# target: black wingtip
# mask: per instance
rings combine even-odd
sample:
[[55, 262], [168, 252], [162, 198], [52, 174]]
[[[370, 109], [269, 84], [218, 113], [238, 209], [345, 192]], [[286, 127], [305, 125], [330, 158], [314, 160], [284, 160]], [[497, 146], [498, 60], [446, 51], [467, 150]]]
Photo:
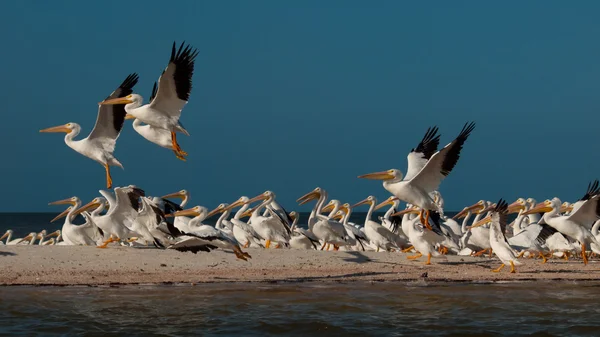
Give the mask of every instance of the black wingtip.
[[586, 193], [580, 200], [588, 200], [594, 196], [600, 194], [600, 187], [598, 179], [597, 179], [592, 182], [589, 183], [588, 186]]
[[474, 130], [476, 125], [475, 122], [467, 122], [463, 127], [463, 128], [457, 139], [459, 138], [463, 140], [463, 141], [467, 139], [470, 135], [473, 130]]
[[501, 198], [497, 203], [495, 208], [495, 212], [497, 212], [503, 214], [507, 213], [508, 209], [508, 204], [505, 200]]
[[436, 152], [439, 145], [440, 139], [440, 134], [437, 134], [439, 130], [437, 126], [433, 126], [428, 128], [424, 136], [421, 141], [417, 146], [412, 152], [423, 153], [423, 159], [430, 159], [432, 155]]

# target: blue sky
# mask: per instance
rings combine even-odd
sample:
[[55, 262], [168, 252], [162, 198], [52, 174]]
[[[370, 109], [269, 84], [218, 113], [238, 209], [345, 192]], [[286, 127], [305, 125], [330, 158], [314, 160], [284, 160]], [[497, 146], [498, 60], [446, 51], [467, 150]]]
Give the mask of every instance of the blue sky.
[[66, 147], [62, 135], [37, 133], [39, 129], [69, 122], [81, 123], [85, 137], [95, 122], [98, 102], [105, 97], [132, 71], [141, 74], [136, 90], [146, 98], [167, 61], [172, 42], [185, 40], [199, 49], [192, 96], [181, 117], [192, 137], [180, 136], [180, 144], [190, 154], [186, 163], [177, 160], [172, 153], [142, 139], [127, 121], [115, 153], [126, 169], [112, 168], [115, 185], [137, 184], [153, 196], [186, 188], [192, 192], [192, 203], [210, 207], [272, 189], [287, 209], [297, 209], [295, 199], [317, 186], [327, 189], [332, 197], [353, 203], [371, 194], [383, 199], [388, 195], [379, 182], [358, 180], [359, 174], [391, 168], [406, 169], [406, 153], [417, 144], [428, 126], [439, 125], [444, 145], [457, 135], [465, 121], [476, 120], [477, 128], [465, 147], [460, 162], [441, 186], [447, 209], [457, 209], [480, 199], [557, 196], [570, 201], [583, 195], [588, 181], [600, 177], [597, 135], [600, 118], [600, 44], [599, 1], [533, 1], [521, 2], [435, 1], [423, 2], [379, 1], [102, 1], [1, 1], [0, 5], [0, 29], [4, 46], [0, 58], [3, 68], [1, 87], [5, 122], [0, 125], [3, 143], [1, 211], [55, 211], [47, 202], [75, 195], [91, 200], [105, 184], [103, 167]]

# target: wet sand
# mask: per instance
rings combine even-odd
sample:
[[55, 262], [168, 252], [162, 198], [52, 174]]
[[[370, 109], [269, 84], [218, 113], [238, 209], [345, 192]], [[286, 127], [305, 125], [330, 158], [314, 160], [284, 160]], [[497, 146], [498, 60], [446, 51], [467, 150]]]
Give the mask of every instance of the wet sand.
[[120, 247], [101, 249], [93, 247], [58, 246], [0, 246], [0, 285], [100, 285], [186, 283], [253, 282], [340, 282], [363, 281], [407, 281], [422, 280], [444, 282], [479, 282], [553, 280], [598, 280], [600, 276], [600, 263], [592, 258], [586, 267], [580, 259], [551, 259], [545, 264], [536, 259], [521, 259], [522, 265], [517, 267], [517, 273], [511, 275], [509, 265], [499, 273], [490, 272], [501, 264], [497, 258], [481, 258], [462, 256], [449, 256], [432, 259], [432, 265], [424, 265], [425, 259], [411, 260], [406, 257], [413, 254], [378, 252], [344, 252], [271, 249], [246, 249], [252, 257], [248, 262], [236, 259], [232, 252], [225, 251], [201, 252], [197, 254], [166, 250]]

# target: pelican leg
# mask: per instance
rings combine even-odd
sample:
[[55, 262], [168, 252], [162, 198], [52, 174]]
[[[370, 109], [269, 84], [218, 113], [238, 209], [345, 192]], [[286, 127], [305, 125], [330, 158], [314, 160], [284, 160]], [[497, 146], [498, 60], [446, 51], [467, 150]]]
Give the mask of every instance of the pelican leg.
[[107, 245], [110, 243], [116, 241], [113, 238], [112, 233], [107, 240], [102, 243], [102, 245], [96, 247], [99, 248], [107, 248]]
[[505, 266], [505, 264], [501, 264], [501, 266], [496, 269], [493, 269], [492, 272], [500, 272]]
[[242, 260], [247, 261], [247, 254], [249, 258], [249, 255], [246, 253], [242, 252], [239, 246], [238, 245], [234, 245], [233, 247], [233, 251], [237, 258]]
[[517, 256], [517, 258], [522, 258], [525, 252], [525, 250], [521, 251]]
[[[538, 256], [543, 259], [542, 264], [544, 264], [548, 261], [547, 260], [544, 254], [541, 253], [543, 252], [539, 252]], [[512, 262], [511, 260], [511, 264], [512, 266]], [[514, 267], [513, 268], [514, 270]]]
[[334, 251], [338, 251], [339, 250], [339, 246], [335, 244], [333, 244], [334, 249], [333, 247]]
[[588, 259], [586, 254], [586, 250], [584, 249], [586, 249], [585, 244], [582, 244], [582, 256], [584, 264], [587, 265], [588, 263]]
[[482, 255], [486, 252], [488, 251], [488, 249], [484, 249], [474, 254], [473, 256], [478, 257]]
[[279, 242], [275, 247], [276, 249], [280, 249], [281, 248], [281, 244]]
[[514, 268], [514, 263], [511, 259], [510, 263], [511, 267], [510, 273], [516, 273], [515, 266]]
[[243, 248], [248, 248], [250, 244], [250, 242], [248, 239], [247, 241], [244, 245]]
[[175, 132], [171, 132], [172, 144], [172, 146], [173, 150], [181, 156], [187, 156], [187, 153], [181, 149], [181, 148], [177, 142], [177, 137]]
[[110, 168], [108, 164], [104, 164], [106, 173], [107, 188], [110, 189], [112, 186], [112, 180], [110, 172]]
[[432, 254], [430, 253], [429, 252], [426, 263], [425, 264], [425, 265], [429, 265], [431, 264], [431, 260]]
[[569, 253], [567, 252], [563, 252], [563, 259], [567, 261], [569, 260]]
[[325, 242], [324, 242], [320, 249], [321, 250], [323, 250], [325, 247], [327, 243]]
[[376, 252], [379, 252], [380, 249], [378, 245]]
[[489, 249], [489, 253], [488, 257], [491, 258], [492, 258], [493, 252], [492, 248]]
[[440, 245], [438, 251], [440, 253], [444, 255], [446, 255], [448, 252], [448, 248], [442, 245]]
[[407, 259], [417, 259], [421, 257], [422, 257], [422, 253], [418, 252], [417, 253], [417, 254], [412, 256], [408, 256]]
[[432, 230], [432, 228], [430, 224], [429, 225], [430, 212], [431, 211], [427, 210], [425, 212], [425, 221], [424, 225], [430, 230]]
[[137, 237], [134, 237], [130, 238], [125, 242], [130, 243], [131, 243], [138, 240], [138, 239]]
[[421, 224], [425, 224], [425, 219], [423, 214], [424, 212], [422, 208], [419, 213], [419, 217], [420, 221]]
[[173, 151], [178, 159], [183, 160], [181, 161], [186, 161], [186, 158], [180, 153], [175, 150], [173, 150]]
[[405, 249], [401, 250], [401, 252], [406, 253], [414, 249], [414, 246], [411, 245], [411, 246]]
[[328, 252], [331, 247], [331, 244], [329, 243], [327, 243], [327, 248], [326, 249]]
[[266, 240], [265, 248], [269, 249], [268, 248], [270, 247], [271, 241], [270, 240]]

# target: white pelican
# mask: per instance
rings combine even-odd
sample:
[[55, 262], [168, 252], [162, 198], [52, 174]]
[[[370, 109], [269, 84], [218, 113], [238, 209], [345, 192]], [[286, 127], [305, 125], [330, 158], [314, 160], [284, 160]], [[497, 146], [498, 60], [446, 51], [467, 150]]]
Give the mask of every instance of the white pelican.
[[164, 248], [163, 242], [167, 243], [171, 241], [167, 238], [168, 232], [168, 228], [164, 231], [160, 229], [161, 224], [165, 221], [165, 214], [148, 198], [143, 195], [140, 199], [141, 207], [131, 229], [137, 233], [139, 233], [144, 240], [146, 245], [153, 243], [156, 248]]
[[235, 239], [221, 231], [209, 225], [202, 224], [203, 220], [223, 211], [224, 208], [218, 207], [210, 212], [205, 207], [197, 206], [193, 208], [180, 211], [167, 215], [167, 217], [176, 216], [195, 216], [190, 220], [188, 232], [181, 231], [172, 225], [168, 224], [172, 235], [180, 240], [167, 248], [181, 251], [189, 251], [196, 253], [199, 251], [209, 251], [218, 247], [228, 249], [232, 249], [237, 258], [247, 261], [247, 258], [252, 258], [249, 254], [242, 251], [238, 243]]
[[279, 248], [282, 243], [288, 244], [291, 237], [291, 233], [290, 229], [285, 222], [282, 222], [280, 217], [274, 215], [270, 217], [267, 217], [259, 215], [261, 210], [269, 204], [275, 199], [275, 194], [270, 191], [265, 191], [265, 192], [247, 201], [248, 204], [258, 201], [263, 201], [253, 210], [250, 220], [250, 224], [262, 239], [266, 240], [265, 248], [269, 248], [272, 241], [279, 243], [275, 248]]
[[562, 216], [559, 214], [562, 206], [560, 199], [556, 198], [542, 202], [532, 209], [528, 210], [525, 214], [545, 212], [542, 218], [546, 223], [557, 230], [561, 233], [579, 242], [581, 246], [583, 262], [587, 264], [588, 262], [586, 254], [586, 244], [591, 244], [600, 245], [590, 230], [593, 223], [597, 220], [600, 215], [600, 206], [598, 202], [600, 198], [600, 190], [597, 179], [593, 184], [589, 183], [587, 192], [578, 202], [573, 205], [573, 211], [567, 216]]
[[189, 45], [184, 48], [184, 43], [182, 43], [177, 51], [175, 42], [174, 41], [169, 63], [161, 75], [158, 81], [158, 89], [154, 98], [149, 104], [143, 105], [143, 97], [137, 94], [130, 94], [124, 97], [104, 100], [98, 104], [104, 105], [111, 104], [125, 104], [125, 111], [134, 117], [145, 123], [165, 130], [170, 132], [172, 147], [180, 159], [188, 154], [180, 148], [176, 138], [176, 132], [181, 132], [188, 136], [188, 132], [179, 121], [182, 110], [189, 99], [192, 87], [192, 78], [194, 70], [194, 60], [198, 53], [197, 50], [191, 48]]
[[375, 196], [369, 196], [349, 208], [353, 209], [361, 205], [369, 204], [369, 209], [366, 215], [364, 226], [366, 236], [374, 247], [376, 247], [377, 252], [379, 252], [380, 248], [384, 250], [389, 251], [394, 248], [401, 249], [397, 242], [397, 236], [388, 229], [375, 221], [371, 220], [371, 216], [377, 203]]
[[489, 216], [488, 216], [472, 226], [474, 228], [478, 227], [490, 221], [491, 221], [490, 232], [490, 242], [492, 250], [502, 262], [502, 265], [498, 268], [491, 271], [495, 272], [499, 272], [506, 264], [510, 264], [511, 268], [510, 272], [515, 274], [515, 264], [519, 265], [521, 264], [517, 259], [516, 254], [506, 239], [505, 234], [507, 222], [508, 206], [507, 202], [502, 199], [495, 205], [496, 206]]
[[23, 241], [29, 240], [30, 238], [31, 232], [28, 236], [21, 238], [12, 239], [13, 233], [14, 233], [12, 229], [8, 229], [0, 238], [0, 241], [6, 239], [5, 245], [15, 245], [19, 244]]
[[463, 234], [459, 241], [462, 248], [468, 248], [473, 252], [475, 256], [479, 256], [483, 254], [487, 251], [490, 251], [490, 257], [492, 253], [490, 241], [489, 240], [490, 236], [488, 227], [479, 226], [475, 228], [471, 228], [467, 229], [467, 224], [473, 212], [477, 215], [474, 220], [474, 223], [479, 221], [484, 213], [491, 210], [492, 204], [482, 200], [468, 207], [466, 207], [460, 212], [454, 216], [454, 219], [458, 219], [464, 216], [461, 229]]
[[39, 245], [53, 245], [55, 244], [57, 239], [55, 239], [55, 237], [57, 238], [61, 234], [61, 230], [57, 230], [49, 234], [47, 234], [46, 230], [44, 230], [38, 234]]
[[359, 245], [364, 252], [365, 250], [365, 244], [371, 248], [370, 240], [364, 230], [364, 226], [362, 227], [354, 223], [349, 222], [352, 212], [352, 206], [348, 203], [344, 203], [336, 213], [331, 219], [336, 222], [338, 214], [340, 218], [339, 220], [343, 225], [345, 229], [347, 237], [347, 245], [357, 250]]
[[400, 210], [399, 207], [400, 200], [394, 196], [390, 196], [390, 197], [375, 207], [374, 211], [376, 211], [386, 206], [386, 205], [390, 205], [390, 208], [386, 212], [380, 219], [382, 225], [392, 232], [407, 240], [406, 234], [402, 232], [401, 224], [403, 219], [399, 216], [391, 216]]
[[[114, 188], [115, 195], [114, 199], [110, 193], [104, 190], [99, 191], [108, 201], [110, 206], [108, 212], [103, 215], [99, 215], [100, 211], [91, 214], [99, 214], [92, 217], [94, 222], [105, 234], [109, 236], [99, 248], [106, 248], [109, 243], [113, 242], [117, 242], [135, 237], [141, 236], [132, 230], [133, 223], [138, 215], [139, 203], [139, 197], [144, 196], [144, 191], [133, 186], [119, 187]], [[95, 198], [89, 203], [76, 210], [73, 215], [78, 214], [89, 209], [95, 209], [99, 207], [104, 207], [106, 201], [101, 198]]]
[[309, 231], [303, 228], [296, 227], [299, 220], [299, 216], [294, 210], [288, 214], [293, 220], [292, 225], [290, 228], [292, 233], [291, 238], [289, 242], [290, 247], [296, 249], [313, 249], [318, 250], [319, 240]]
[[[110, 172], [110, 166], [117, 166], [123, 168], [122, 164], [114, 157], [115, 145], [123, 126], [126, 113], [123, 105], [117, 105], [115, 106], [99, 106], [98, 114], [95, 126], [90, 134], [86, 138], [79, 140], [73, 140], [81, 131], [80, 125], [76, 123], [70, 123], [41, 130], [39, 132], [62, 132], [66, 133], [65, 142], [70, 148], [87, 157], [96, 161], [105, 167], [106, 174], [107, 188], [112, 188], [112, 180]], [[123, 82], [107, 99], [117, 99], [129, 95], [133, 92], [133, 88], [138, 80], [138, 75], [134, 73], [129, 75]]]
[[[160, 199], [160, 200], [164, 207], [164, 214], [170, 214], [179, 211], [183, 210], [186, 206], [190, 198], [190, 193], [184, 189], [177, 192], [165, 195], [159, 198], [153, 198], [156, 199]], [[180, 229], [185, 228], [191, 219], [188, 217], [183, 216], [179, 216], [174, 218], [174, 226]], [[169, 200], [169, 198], [177, 198], [181, 199], [181, 203], [177, 204]], [[153, 201], [158, 204], [157, 200]]]
[[[430, 265], [432, 256], [436, 257], [442, 255], [435, 248], [436, 244], [441, 244], [446, 238], [443, 234], [438, 224], [439, 222], [439, 218], [430, 225], [432, 229], [431, 230], [424, 226], [420, 221], [420, 217], [415, 217], [411, 219], [405, 218], [407, 222], [407, 230], [410, 242], [418, 253], [415, 255], [406, 257], [409, 259], [417, 259], [425, 255], [427, 255], [426, 265]], [[416, 206], [411, 207], [393, 214], [396, 216], [405, 215], [408, 213], [417, 214], [421, 214], [422, 211]], [[438, 212], [434, 212], [434, 217], [437, 217]]]
[[[132, 124], [133, 129], [144, 138], [149, 141], [162, 147], [173, 151], [178, 159], [186, 161], [185, 157], [187, 153], [183, 151], [177, 152], [173, 147], [170, 131], [165, 129], [148, 124], [145, 124], [142, 120], [138, 119], [133, 115], [127, 114], [125, 120], [132, 119], [134, 120]], [[156, 95], [157, 88], [157, 84], [155, 81], [153, 88], [149, 101], [152, 102], [152, 101]]]
[[232, 224], [232, 231], [233, 235], [237, 241], [243, 244], [243, 248], [247, 248], [252, 245], [262, 247], [261, 241], [261, 237], [259, 236], [251, 225], [241, 220], [243, 214], [248, 210], [249, 206], [248, 201], [250, 200], [247, 196], [242, 196], [236, 201], [227, 207], [230, 210], [237, 207], [242, 206], [235, 214], [233, 218], [228, 221]]
[[[424, 137], [415, 150], [412, 150], [408, 157], [408, 167], [407, 174], [404, 178], [400, 170], [395, 169], [362, 175], [358, 178], [383, 180], [383, 187], [402, 201], [418, 206], [421, 210], [420, 218], [423, 224], [430, 229], [431, 227], [428, 222], [429, 211], [434, 210], [443, 215], [443, 210], [435, 201], [432, 195], [438, 188], [441, 182], [451, 171], [458, 161], [463, 145], [475, 127], [475, 123], [466, 123], [458, 137], [441, 150], [432, 155], [432, 144], [440, 136], [436, 136], [437, 128], [429, 129]], [[422, 217], [425, 210], [425, 218]]]
[[324, 189], [317, 187], [312, 191], [299, 198], [297, 201], [301, 205], [317, 198], [317, 202], [310, 214], [308, 221], [308, 225], [309, 229], [319, 240], [323, 242], [322, 251], [325, 245], [333, 244], [335, 250], [338, 250], [340, 245], [345, 245], [347, 244], [345, 228], [342, 223], [330, 219], [325, 216], [320, 214], [320, 212], [327, 198], [327, 193]]
[[76, 225], [71, 222], [76, 216], [75, 212], [81, 205], [81, 200], [77, 196], [49, 203], [49, 205], [62, 205], [66, 204], [70, 205], [67, 209], [50, 221], [53, 222], [65, 216], [65, 220], [61, 232], [63, 240], [70, 245], [94, 245], [103, 238], [103, 234], [94, 223], [90, 216], [86, 212], [82, 212], [82, 216], [86, 217], [86, 222], [81, 225]]

